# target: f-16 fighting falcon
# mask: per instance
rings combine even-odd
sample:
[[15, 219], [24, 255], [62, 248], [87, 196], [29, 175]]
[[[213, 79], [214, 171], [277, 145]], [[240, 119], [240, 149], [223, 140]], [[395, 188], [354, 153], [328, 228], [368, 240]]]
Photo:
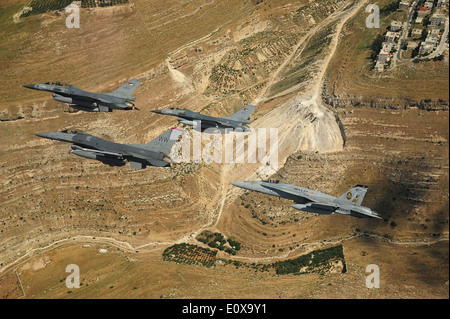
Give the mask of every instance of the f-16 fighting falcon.
[[250, 129], [244, 124], [250, 124], [249, 117], [255, 109], [257, 107], [253, 105], [248, 105], [235, 113], [227, 117], [214, 117], [205, 115], [187, 110], [175, 109], [171, 109], [153, 110], [154, 113], [167, 115], [176, 116], [178, 121], [183, 124], [188, 125], [203, 131], [207, 129], [214, 129], [224, 133], [236, 129], [241, 129], [244, 133]]
[[184, 131], [180, 129], [172, 128], [162, 134], [146, 144], [120, 144], [108, 141], [91, 135], [85, 134], [81, 131], [69, 130], [58, 132], [36, 133], [37, 136], [60, 141], [72, 143], [71, 148], [73, 154], [90, 159], [94, 159], [111, 166], [122, 166], [129, 162], [132, 169], [143, 169], [148, 165], [162, 167], [170, 165], [171, 161], [168, 156], [174, 143], [179, 140]]
[[60, 82], [48, 82], [40, 84], [34, 84], [24, 85], [24, 87], [37, 90], [51, 92], [54, 100], [65, 103], [68, 103], [71, 108], [84, 111], [93, 112], [110, 112], [114, 109], [123, 110], [137, 109], [131, 101], [135, 101], [135, 97], [131, 96], [138, 86], [140, 82], [140, 80], [132, 79], [112, 92], [108, 93], [96, 93], [88, 92], [69, 84], [62, 85]]
[[231, 184], [238, 187], [271, 195], [289, 199], [296, 203], [290, 206], [299, 210], [308, 212], [327, 215], [337, 213], [359, 217], [368, 217], [382, 219], [377, 213], [369, 208], [361, 206], [362, 202], [367, 191], [368, 187], [360, 185], [359, 184], [337, 198], [320, 192], [297, 186], [288, 184], [280, 184], [278, 180], [271, 180], [267, 181], [246, 181], [232, 182]]

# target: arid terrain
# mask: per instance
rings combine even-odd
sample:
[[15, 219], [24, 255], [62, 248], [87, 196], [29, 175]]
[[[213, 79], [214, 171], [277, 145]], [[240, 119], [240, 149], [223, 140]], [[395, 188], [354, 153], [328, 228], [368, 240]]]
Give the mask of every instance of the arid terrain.
[[[16, 18], [27, 1], [9, 0], [0, 2], [0, 176], [0, 298], [438, 298], [448, 298], [449, 159], [448, 50], [443, 61], [407, 62], [380, 76], [368, 68], [371, 38], [383, 30], [364, 29], [366, 1], [339, 0], [155, 1], [133, 0], [117, 6], [80, 10], [80, 29], [68, 29], [65, 25], [66, 14], [49, 13]], [[145, 143], [171, 127], [183, 127], [175, 120], [149, 111], [175, 106], [215, 116], [229, 115], [247, 104], [257, 104], [250, 128], [278, 129], [278, 166], [262, 160], [255, 163], [179, 163], [166, 168], [148, 167], [143, 170], [109, 166], [73, 155], [68, 144], [39, 138], [34, 133], [74, 128], [119, 143]], [[270, 178], [339, 196], [358, 183], [370, 187], [362, 204], [378, 212], [383, 219], [362, 219], [341, 215], [318, 215], [291, 209], [292, 202], [232, 187], [231, 181], [256, 180]], [[137, 110], [103, 113], [73, 112], [46, 93], [22, 88], [26, 84], [60, 80], [94, 92], [110, 92], [132, 77], [142, 81], [135, 93]], [[341, 244], [346, 262], [325, 271], [282, 275], [264, 267]], [[167, 248], [185, 243], [209, 249], [215, 253], [212, 266], [173, 262], [162, 257]], [[235, 255], [205, 245], [196, 238], [205, 231], [220, 233], [241, 243]], [[81, 287], [68, 289], [65, 283], [69, 263], [80, 267]], [[366, 287], [366, 266], [372, 264], [380, 266], [380, 288]], [[389, 17], [382, 17], [381, 29], [389, 25]], [[394, 1], [373, 1], [381, 6]]]

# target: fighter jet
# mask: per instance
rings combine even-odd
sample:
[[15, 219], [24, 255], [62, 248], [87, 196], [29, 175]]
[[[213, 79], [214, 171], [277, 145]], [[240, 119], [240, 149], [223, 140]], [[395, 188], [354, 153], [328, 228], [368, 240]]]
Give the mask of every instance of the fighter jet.
[[[249, 117], [255, 109], [257, 107], [253, 105], [248, 105], [235, 113], [227, 117], [214, 117], [205, 115], [187, 110], [177, 109], [172, 109], [153, 110], [154, 113], [175, 116], [180, 123], [187, 125], [192, 126], [196, 129], [203, 131], [207, 129], [214, 129], [222, 133], [226, 133], [233, 130], [238, 129], [242, 130], [244, 133], [250, 129], [244, 124], [250, 124]], [[212, 132], [215, 130], [210, 130], [208, 131]]]
[[359, 217], [368, 217], [381, 219], [381, 217], [374, 211], [367, 207], [361, 206], [363, 200], [368, 188], [367, 186], [357, 185], [337, 198], [320, 192], [297, 186], [288, 184], [282, 184], [277, 180], [270, 180], [266, 181], [246, 181], [232, 182], [231, 184], [238, 187], [271, 195], [289, 199], [296, 203], [290, 206], [299, 210], [314, 213], [327, 215], [337, 213]]
[[90, 159], [94, 159], [110, 166], [122, 166], [129, 162], [132, 169], [143, 169], [148, 165], [162, 167], [169, 166], [171, 161], [168, 156], [174, 143], [179, 140], [184, 131], [173, 127], [146, 144], [120, 144], [112, 142], [75, 130], [66, 130], [59, 132], [36, 133], [37, 136], [64, 142], [72, 143], [71, 148], [73, 154]]
[[43, 91], [52, 92], [53, 99], [60, 102], [68, 103], [70, 107], [79, 110], [91, 112], [110, 112], [114, 109], [123, 110], [137, 109], [131, 101], [135, 101], [135, 97], [131, 96], [138, 86], [141, 81], [134, 79], [132, 79], [112, 92], [108, 93], [96, 93], [88, 92], [69, 84], [62, 85], [60, 82], [48, 82], [40, 84], [34, 84], [24, 85], [25, 88], [33, 89]]

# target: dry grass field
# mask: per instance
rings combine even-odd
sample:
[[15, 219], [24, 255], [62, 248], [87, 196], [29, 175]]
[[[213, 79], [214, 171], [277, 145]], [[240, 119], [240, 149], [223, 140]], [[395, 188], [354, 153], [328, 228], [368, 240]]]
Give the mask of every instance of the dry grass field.
[[[295, 1], [279, 0], [257, 1], [156, 1], [130, 0], [128, 4], [105, 8], [81, 9], [81, 29], [66, 29], [64, 14], [45, 13], [13, 21], [27, 1], [10, 0], [0, 3], [0, 175], [0, 298], [387, 298], [448, 298], [449, 126], [448, 111], [424, 111], [412, 107], [405, 109], [354, 107], [331, 109], [320, 102], [322, 80], [338, 94], [407, 98], [411, 100], [448, 99], [448, 64], [444, 61], [399, 65], [386, 79], [365, 77], [365, 46], [373, 33], [362, 29], [364, 3], [342, 0]], [[247, 164], [183, 163], [164, 168], [149, 167], [143, 170], [109, 166], [72, 155], [68, 144], [42, 139], [33, 133], [75, 128], [118, 143], [146, 143], [171, 126], [180, 126], [174, 119], [149, 112], [154, 109], [178, 107], [216, 116], [227, 115], [254, 101], [257, 105], [252, 127], [278, 127], [280, 168], [270, 177], [338, 196], [357, 184], [370, 186], [363, 204], [381, 213], [382, 220], [361, 219], [340, 215], [321, 216], [292, 209], [290, 201], [248, 192], [230, 185], [230, 181], [266, 178], [255, 173], [267, 163]], [[208, 248], [195, 238], [204, 231], [217, 232], [242, 244], [235, 256], [217, 249], [217, 257], [247, 264], [269, 264], [298, 257], [315, 250], [342, 245], [347, 272], [331, 271], [323, 274], [281, 275], [268, 271], [217, 263], [209, 267], [164, 260], [164, 250], [182, 242]], [[61, 80], [95, 92], [111, 91], [132, 77], [142, 81], [135, 93], [137, 110], [107, 113], [68, 112], [67, 107], [51, 99], [50, 94], [23, 88], [24, 84]], [[365, 287], [366, 265], [378, 264], [382, 281], [379, 290]], [[66, 266], [73, 263], [79, 265], [82, 287], [70, 289], [65, 286]], [[421, 89], [434, 78], [433, 91]], [[340, 118], [341, 131], [334, 117]], [[206, 253], [206, 261], [214, 260]]]

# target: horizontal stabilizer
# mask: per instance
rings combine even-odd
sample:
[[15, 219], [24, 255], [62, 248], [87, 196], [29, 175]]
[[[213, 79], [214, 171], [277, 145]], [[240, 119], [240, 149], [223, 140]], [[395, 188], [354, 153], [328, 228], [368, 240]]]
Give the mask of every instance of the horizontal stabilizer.
[[351, 205], [344, 205], [335, 211], [338, 213], [347, 215], [351, 215], [355, 217], [364, 218], [368, 217], [373, 218], [382, 219], [382, 217], [376, 212], [367, 207]]

